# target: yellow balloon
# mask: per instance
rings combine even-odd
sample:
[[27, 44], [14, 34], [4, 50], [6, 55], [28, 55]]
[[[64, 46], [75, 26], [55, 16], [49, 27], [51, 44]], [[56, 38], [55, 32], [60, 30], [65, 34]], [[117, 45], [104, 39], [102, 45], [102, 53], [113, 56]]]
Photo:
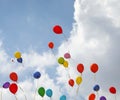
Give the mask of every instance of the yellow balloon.
[[63, 66], [66, 68], [68, 68], [68, 63], [69, 65], [68, 61], [64, 61]]
[[14, 54], [14, 55], [17, 59], [20, 58], [21, 58], [21, 53], [18, 51], [17, 50]]
[[79, 75], [76, 79], [77, 86], [78, 85], [80, 85], [82, 81], [82, 77], [80, 76]]

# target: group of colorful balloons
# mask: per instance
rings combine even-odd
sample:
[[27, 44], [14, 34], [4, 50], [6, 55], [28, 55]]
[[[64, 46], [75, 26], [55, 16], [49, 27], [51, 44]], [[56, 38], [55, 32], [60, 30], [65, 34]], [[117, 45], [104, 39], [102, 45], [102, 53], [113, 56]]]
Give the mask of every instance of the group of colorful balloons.
[[66, 68], [68, 68], [69, 64], [67, 60], [66, 61], [63, 57], [59, 57], [58, 59], [58, 63], [62, 65]]
[[[3, 88], [7, 89], [8, 87], [9, 89], [9, 91], [13, 94], [15, 95], [17, 93], [18, 89], [17, 80], [18, 82], [18, 76], [16, 72], [12, 72], [9, 74], [9, 78], [13, 81], [10, 83], [11, 82], [6, 82], [3, 84]], [[68, 79], [68, 83], [72, 88], [75, 84], [75, 83], [79, 86], [82, 82], [83, 81], [82, 76], [83, 73], [85, 68], [84, 69], [84, 65], [81, 63], [79, 63], [79, 65], [78, 63], [76, 67], [77, 71], [81, 74], [77, 76], [75, 80], [70, 77], [69, 81]], [[59, 57], [58, 59], [58, 63], [64, 67], [64, 68], [68, 68], [69, 66], [69, 62], [68, 62], [71, 57], [71, 54], [68, 52], [67, 51], [64, 55], [64, 57]], [[45, 88], [44, 87], [40, 87], [37, 89], [38, 94], [43, 98], [45, 95], [49, 97], [51, 99], [53, 95], [53, 93], [52, 89], [49, 88], [45, 90]], [[54, 33], [60, 35], [58, 34], [63, 34], [63, 31], [61, 26], [60, 25], [56, 25], [53, 27], [53, 31]], [[98, 64], [94, 63], [90, 65], [90, 71], [95, 74], [96, 73], [98, 72], [99, 68]], [[17, 51], [14, 54], [15, 59], [16, 57], [17, 62], [22, 63], [23, 61], [21, 54], [21, 52]], [[37, 72], [33, 73], [33, 77], [36, 79], [39, 79], [41, 77], [41, 73], [39, 71], [35, 71]], [[112, 94], [116, 94], [116, 88], [113, 86], [112, 85], [109, 89], [109, 92]], [[91, 93], [88, 97], [88, 100], [95, 100], [96, 98], [96, 97], [95, 93]], [[93, 89], [96, 93], [97, 92], [100, 90], [100, 87], [97, 83], [96, 85], [94, 85]], [[51, 40], [48, 44], [48, 47], [52, 50], [54, 48], [54, 44]], [[61, 95], [63, 96], [60, 96], [60, 100], [66, 100], [66, 96], [65, 95]], [[108, 99], [104, 96], [100, 96], [100, 98], [98, 99], [102, 100], [106, 100]]]
[[12, 94], [16, 94], [16, 93], [18, 90], [18, 84], [17, 86], [18, 77], [17, 73], [13, 72], [11, 72], [9, 76], [10, 78], [13, 82], [12, 83], [8, 82], [5, 82], [3, 85], [4, 90], [5, 89], [9, 88], [9, 90]]
[[38, 94], [42, 97], [44, 97], [45, 94], [49, 97], [51, 98], [53, 94], [53, 93], [52, 89], [47, 89], [46, 92], [44, 87], [40, 87], [38, 90]]
[[16, 51], [14, 54], [14, 56], [17, 60], [17, 62], [22, 63], [23, 61], [21, 54], [19, 51]]
[[[116, 88], [112, 86], [110, 87], [109, 88], [109, 92], [112, 94], [116, 94]], [[96, 95], [93, 93], [91, 93], [88, 98], [88, 100], [96, 100]], [[93, 88], [94, 91], [98, 92], [100, 88], [100, 86], [99, 85], [95, 85]], [[100, 100], [106, 100], [108, 99], [104, 96], [100, 96], [99, 99]]]
[[[97, 64], [95, 63], [93, 63], [90, 67], [91, 72], [96, 73], [97, 72], [99, 68]], [[109, 92], [112, 94], [116, 94], [116, 88], [112, 86], [109, 88]], [[91, 93], [88, 98], [90, 100], [95, 100], [96, 99], [96, 95], [93, 93]], [[99, 89], [100, 91], [100, 87], [97, 83], [93, 88], [94, 91], [98, 93]], [[108, 99], [104, 96], [102, 96], [98, 99], [102, 100], [106, 100]]]

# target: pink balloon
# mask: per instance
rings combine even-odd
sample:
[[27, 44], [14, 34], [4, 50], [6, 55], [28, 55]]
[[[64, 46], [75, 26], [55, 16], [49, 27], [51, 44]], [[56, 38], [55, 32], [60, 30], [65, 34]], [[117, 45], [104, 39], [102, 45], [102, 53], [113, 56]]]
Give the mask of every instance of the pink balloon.
[[64, 58], [68, 59], [72, 57], [71, 56], [69, 53], [65, 53], [64, 56]]

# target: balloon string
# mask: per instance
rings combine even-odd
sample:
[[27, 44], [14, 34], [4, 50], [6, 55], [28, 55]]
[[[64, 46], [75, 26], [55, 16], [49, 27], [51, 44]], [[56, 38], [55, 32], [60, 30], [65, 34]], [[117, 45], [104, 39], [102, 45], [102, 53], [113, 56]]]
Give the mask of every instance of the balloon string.
[[63, 35], [65, 39], [66, 42], [68, 42], [68, 41], [64, 33], [63, 34]]
[[78, 94], [80, 85], [79, 87], [78, 85], [76, 92], [77, 96]]
[[71, 78], [68, 70], [66, 69], [68, 76], [69, 80]]
[[18, 100], [16, 95], [15, 94], [15, 99]]
[[79, 89], [79, 86], [78, 85], [76, 92], [75, 100], [77, 100], [78, 93]]
[[[66, 35], [64, 33], [63, 36], [64, 37], [66, 42], [67, 42], [67, 46], [69, 46], [69, 45], [68, 42], [69, 44], [67, 37], [66, 39]], [[69, 49], [67, 48], [68, 49], [68, 53], [70, 53]]]
[[34, 98], [34, 100], [36, 99], [37, 92], [38, 84], [38, 79], [37, 81], [36, 88]]
[[34, 98], [34, 100], [36, 99], [36, 95], [37, 89], [36, 87]]
[[52, 53], [56, 59], [57, 59], [53, 50], [54, 49], [51, 49]]
[[98, 99], [97, 100], [99, 99], [99, 94], [97, 90], [97, 97]]
[[115, 100], [117, 100], [117, 97], [115, 93]]
[[19, 86], [19, 87], [23, 93], [25, 98], [25, 100], [27, 100], [27, 98], [23, 89], [21, 89], [23, 88]]

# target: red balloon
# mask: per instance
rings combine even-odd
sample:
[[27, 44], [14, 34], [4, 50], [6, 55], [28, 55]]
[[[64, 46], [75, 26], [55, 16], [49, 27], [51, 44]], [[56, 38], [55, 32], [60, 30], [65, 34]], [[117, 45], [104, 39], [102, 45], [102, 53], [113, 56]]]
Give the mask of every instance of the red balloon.
[[98, 66], [96, 63], [94, 63], [90, 66], [90, 70], [94, 73], [96, 73], [97, 72], [99, 67]]
[[96, 96], [94, 93], [91, 93], [89, 96], [89, 100], [95, 100]]
[[9, 76], [11, 80], [17, 82], [18, 78], [17, 73], [13, 72], [11, 72]]
[[109, 89], [110, 93], [115, 94], [116, 94], [116, 88], [114, 87], [110, 87]]
[[74, 85], [74, 80], [72, 79], [70, 79], [68, 83], [69, 83], [69, 85], [73, 87]]
[[63, 30], [62, 32], [62, 27], [58, 25], [56, 25], [53, 27], [53, 31], [57, 34], [62, 34]]
[[84, 65], [82, 64], [78, 64], [77, 67], [78, 72], [82, 73], [84, 70]]
[[49, 48], [53, 49], [54, 47], [54, 43], [53, 42], [49, 42], [48, 45]]
[[17, 92], [18, 88], [17, 84], [13, 83], [9, 86], [9, 88], [10, 92], [14, 94]]

